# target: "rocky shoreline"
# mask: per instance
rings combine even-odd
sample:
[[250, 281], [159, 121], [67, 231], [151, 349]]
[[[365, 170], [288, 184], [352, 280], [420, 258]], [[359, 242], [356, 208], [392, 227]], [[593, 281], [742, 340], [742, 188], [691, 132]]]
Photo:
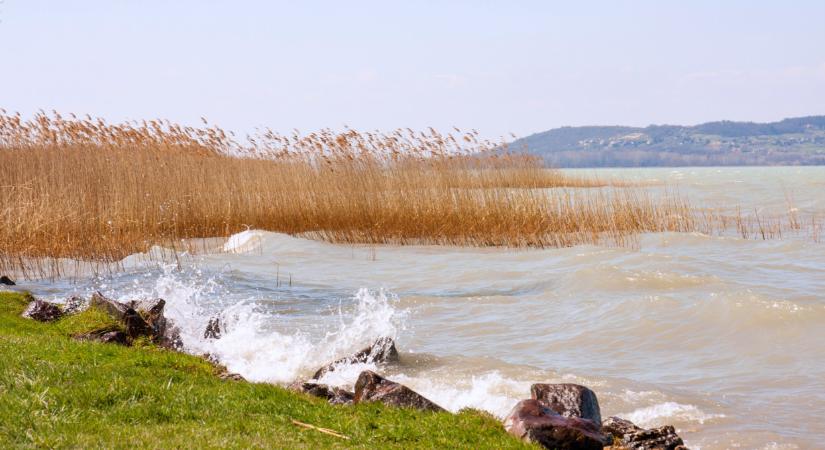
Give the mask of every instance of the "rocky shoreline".
[[[623, 418], [612, 417], [602, 420], [596, 393], [584, 386], [568, 383], [556, 384], [538, 383], [531, 386], [530, 397], [517, 403], [502, 422], [507, 432], [524, 441], [538, 444], [549, 449], [624, 449], [641, 450], [656, 449], [674, 450], [687, 448], [672, 426], [644, 429]], [[108, 314], [119, 325], [72, 336], [77, 340], [92, 341], [129, 346], [138, 340], [145, 339], [161, 347], [180, 352], [182, 348], [179, 330], [164, 314], [165, 299], [149, 299], [121, 302], [110, 299], [97, 292], [88, 300], [72, 296], [62, 305], [32, 298], [23, 315], [28, 318], [43, 322], [53, 322], [67, 315], [75, 314], [92, 307]], [[387, 337], [381, 337], [371, 345], [347, 357], [333, 361], [319, 368], [310, 380], [296, 381], [288, 386], [290, 390], [325, 399], [331, 404], [344, 405], [372, 402], [379, 402], [391, 407], [410, 408], [424, 411], [445, 412], [445, 409], [411, 389], [370, 370], [362, 371], [354, 383], [354, 392], [322, 384], [317, 381], [343, 364], [362, 363], [377, 363], [379, 367], [399, 362], [399, 354], [394, 341]], [[219, 339], [222, 332], [220, 319], [212, 318], [204, 331], [204, 339]], [[217, 372], [222, 379], [245, 381], [242, 376], [229, 372], [209, 355], [202, 355], [218, 368]]]

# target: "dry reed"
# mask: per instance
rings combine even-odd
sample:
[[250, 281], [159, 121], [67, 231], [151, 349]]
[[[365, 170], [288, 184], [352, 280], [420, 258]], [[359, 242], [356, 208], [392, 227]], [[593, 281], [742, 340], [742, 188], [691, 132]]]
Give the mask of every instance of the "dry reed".
[[[240, 143], [218, 127], [191, 128], [159, 121], [110, 125], [102, 120], [41, 113], [29, 120], [2, 112], [0, 120], [0, 271], [25, 269], [28, 261], [58, 258], [112, 262], [156, 244], [179, 249], [182, 239], [230, 235], [251, 228], [301, 235], [338, 243], [404, 244], [417, 243], [483, 246], [569, 246], [583, 243], [621, 245], [631, 244], [639, 232], [694, 231], [701, 226], [688, 204], [674, 197], [654, 199], [637, 189], [606, 188], [587, 190], [580, 187], [605, 187], [599, 180], [566, 177], [560, 172], [545, 169], [537, 158], [509, 153], [499, 145], [479, 140], [476, 132], [443, 135], [431, 129], [422, 134], [402, 129], [388, 134], [329, 131], [283, 136], [266, 130]], [[53, 265], [37, 274], [53, 276], [59, 266]]]

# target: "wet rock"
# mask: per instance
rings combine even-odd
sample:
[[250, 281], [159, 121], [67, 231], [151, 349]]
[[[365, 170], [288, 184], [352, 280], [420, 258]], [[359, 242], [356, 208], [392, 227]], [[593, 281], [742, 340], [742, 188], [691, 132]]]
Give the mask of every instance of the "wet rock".
[[371, 345], [350, 356], [339, 359], [317, 370], [312, 378], [317, 380], [327, 373], [335, 370], [336, 366], [343, 364], [363, 363], [374, 362], [378, 363], [397, 362], [399, 357], [393, 338], [383, 337], [378, 339]]
[[221, 330], [221, 326], [219, 317], [214, 317], [209, 320], [203, 335], [204, 339], [219, 339], [222, 333]]
[[4, 276], [0, 276], [0, 285], [15, 286], [16, 284], [12, 279], [7, 276], [3, 275]]
[[134, 308], [128, 308], [124, 314], [122, 319], [126, 329], [126, 334], [133, 339], [142, 336], [153, 336], [153, 329], [139, 313]]
[[164, 312], [166, 303], [164, 299], [142, 300], [130, 302], [131, 307], [139, 313], [151, 330], [151, 335], [155, 342], [163, 346], [171, 347], [174, 340], [170, 321], [165, 317]]
[[627, 420], [616, 417], [611, 417], [604, 421], [602, 428], [603, 433], [612, 437], [614, 443], [614, 448], [638, 450], [651, 450], [655, 449], [670, 450], [685, 449], [683, 441], [676, 433], [673, 426], [667, 426], [651, 429], [644, 429]]
[[371, 371], [364, 371], [359, 376], [355, 384], [354, 403], [371, 402], [380, 402], [390, 406], [411, 408], [428, 411], [444, 411], [444, 409], [412, 390], [405, 386], [387, 379]]
[[613, 416], [611, 416], [602, 423], [602, 432], [610, 435], [618, 439], [624, 438], [624, 435], [643, 430], [628, 420]]
[[684, 449], [684, 441], [677, 435], [673, 426], [668, 425], [657, 428], [648, 429], [626, 434], [622, 439], [622, 445], [626, 448], [634, 450], [669, 450]]
[[106, 329], [95, 331], [85, 334], [74, 336], [75, 339], [83, 341], [93, 341], [105, 343], [109, 343], [127, 346], [131, 346], [131, 341], [125, 332], [117, 330], [109, 330]]
[[96, 307], [107, 313], [116, 320], [123, 320], [125, 313], [130, 309], [129, 305], [107, 298], [99, 292], [96, 292], [92, 295], [89, 303], [91, 307]]
[[294, 391], [303, 393], [317, 397], [326, 399], [330, 404], [353, 404], [354, 393], [337, 387], [331, 387], [327, 385], [309, 382], [296, 382], [289, 386], [289, 389]]
[[22, 316], [41, 322], [49, 322], [57, 320], [64, 315], [63, 311], [56, 304], [47, 302], [40, 300], [33, 300], [28, 306]]
[[566, 383], [558, 384], [547, 384], [540, 383], [531, 385], [531, 398], [539, 401], [542, 405], [547, 407], [559, 414], [565, 417], [575, 417], [588, 419], [597, 424], [601, 424], [600, 407], [595, 393], [587, 387], [575, 384]]
[[504, 422], [505, 429], [511, 434], [527, 442], [536, 443], [548, 449], [579, 449], [583, 450], [598, 449], [603, 449], [605, 437], [599, 431], [600, 425], [587, 419], [572, 417], [564, 417], [535, 399], [521, 400], [509, 413]]

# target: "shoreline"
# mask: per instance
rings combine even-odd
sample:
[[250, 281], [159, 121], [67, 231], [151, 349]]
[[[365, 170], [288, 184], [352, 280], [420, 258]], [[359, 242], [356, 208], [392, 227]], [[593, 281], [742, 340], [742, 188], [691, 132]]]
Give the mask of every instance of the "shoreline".
[[[500, 430], [528, 443], [534, 443], [547, 448], [584, 448], [643, 449], [647, 448], [684, 449], [683, 443], [672, 426], [645, 430], [624, 419], [610, 417], [602, 421], [596, 394], [584, 386], [572, 384], [534, 384], [531, 388], [531, 398], [518, 403], [504, 420]], [[60, 305], [37, 300], [28, 293], [0, 293], [0, 302], [4, 302], [2, 314], [18, 309], [17, 319], [49, 323], [43, 325], [57, 327], [60, 333], [80, 343], [113, 347], [133, 347], [137, 351], [154, 350], [187, 357], [198, 358], [180, 351], [182, 344], [174, 324], [163, 316], [164, 299], [142, 300], [123, 303], [94, 294], [89, 301], [75, 297]], [[433, 412], [456, 416], [479, 414], [498, 423], [489, 413], [465, 409], [453, 415], [409, 388], [368, 370], [361, 373], [355, 383], [355, 393], [318, 383], [324, 374], [346, 365], [362, 362], [375, 362], [381, 366], [398, 362], [398, 352], [392, 339], [380, 338], [371, 345], [354, 354], [324, 365], [307, 381], [296, 380], [287, 389], [296, 393], [325, 400], [334, 408], [353, 408], [368, 403], [409, 411]], [[248, 384], [240, 375], [230, 373], [209, 355], [203, 355], [200, 359], [210, 366], [212, 374], [219, 379]], [[293, 425], [345, 440], [351, 437], [325, 427], [290, 418]], [[219, 319], [211, 319], [204, 332], [204, 339], [219, 339], [222, 333]]]

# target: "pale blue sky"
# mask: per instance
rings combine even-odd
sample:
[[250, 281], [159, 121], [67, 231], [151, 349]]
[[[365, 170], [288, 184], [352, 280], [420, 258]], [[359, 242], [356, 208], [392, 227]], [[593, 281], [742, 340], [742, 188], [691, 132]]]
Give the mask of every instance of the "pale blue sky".
[[566, 2], [536, 1], [327, 1], [258, 2], [248, 1], [76, 1], [0, 0], [0, 107], [28, 114], [40, 108], [97, 115], [113, 120], [159, 117], [196, 124], [200, 115], [239, 132], [265, 125], [277, 130], [353, 127], [363, 129], [474, 127], [490, 138], [510, 132], [522, 135], [564, 125], [677, 123], [690, 124], [719, 119], [768, 121], [790, 116], [825, 114], [825, 1], [588, 1]]

